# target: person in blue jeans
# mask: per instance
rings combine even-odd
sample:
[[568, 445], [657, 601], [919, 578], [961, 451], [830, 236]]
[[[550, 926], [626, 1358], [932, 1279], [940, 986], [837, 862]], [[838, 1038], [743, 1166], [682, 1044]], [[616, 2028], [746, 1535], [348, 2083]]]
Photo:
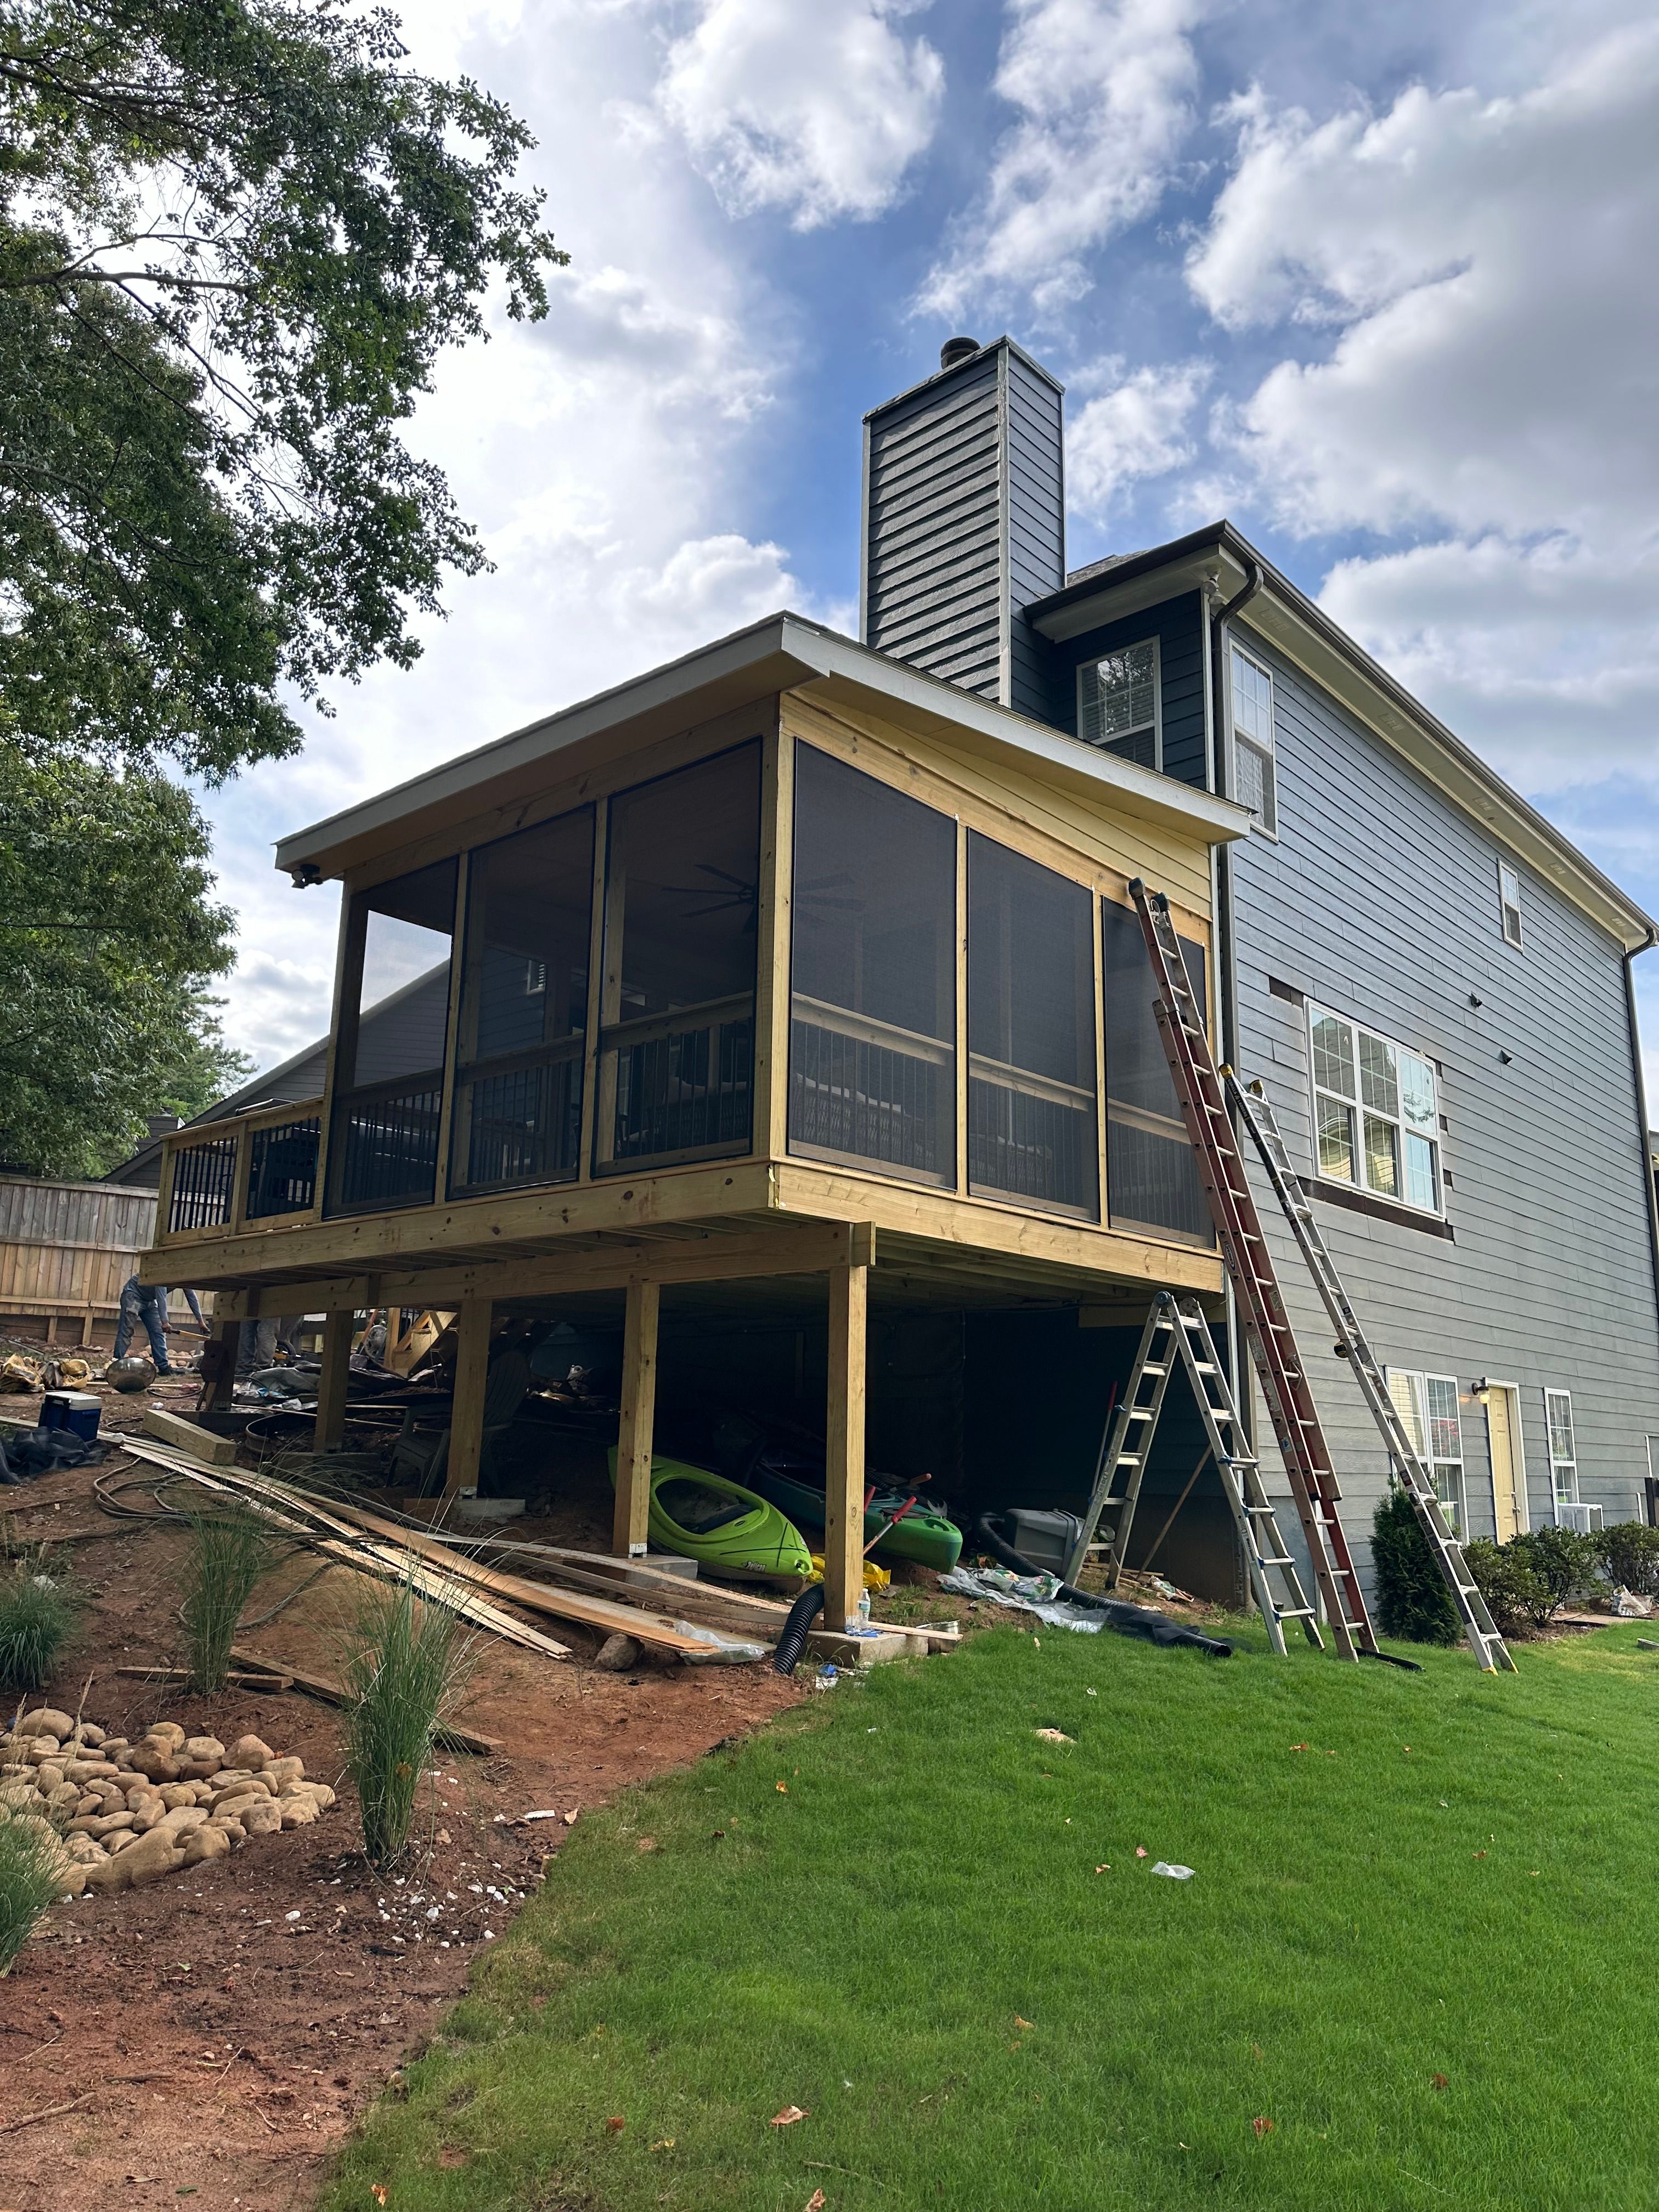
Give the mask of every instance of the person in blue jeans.
[[[168, 1358], [166, 1332], [168, 1291], [165, 1286], [143, 1286], [135, 1274], [124, 1285], [121, 1295], [113, 1356], [118, 1360], [125, 1356], [137, 1327], [142, 1322], [148, 1336], [158, 1375], [164, 1376], [175, 1372]], [[208, 1332], [194, 1290], [185, 1289], [185, 1297], [204, 1334]]]

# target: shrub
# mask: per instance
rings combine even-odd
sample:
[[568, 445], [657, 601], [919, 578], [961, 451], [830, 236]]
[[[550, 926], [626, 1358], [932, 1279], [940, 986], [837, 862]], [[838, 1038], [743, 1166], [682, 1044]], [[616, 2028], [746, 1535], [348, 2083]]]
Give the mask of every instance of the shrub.
[[1461, 1640], [1462, 1626], [1450, 1592], [1421, 1527], [1410, 1497], [1401, 1486], [1393, 1483], [1373, 1516], [1372, 1547], [1379, 1625], [1384, 1633], [1414, 1642], [1449, 1645]]
[[1632, 1521], [1611, 1525], [1601, 1532], [1597, 1540], [1599, 1563], [1610, 1583], [1640, 1596], [1659, 1596], [1659, 1529], [1640, 1522]]
[[19, 1565], [0, 1586], [0, 1679], [14, 1688], [37, 1689], [44, 1686], [79, 1626], [82, 1607], [72, 1586], [68, 1582]]
[[6, 1975], [32, 1931], [63, 1888], [62, 1850], [55, 1833], [45, 1821], [34, 1817], [15, 1818], [0, 1812], [0, 1977]]
[[1546, 1620], [1571, 1599], [1593, 1595], [1596, 1591], [1600, 1541], [1596, 1535], [1548, 1524], [1515, 1536], [1507, 1547], [1522, 1558], [1548, 1593], [1550, 1601]]
[[253, 1589], [271, 1563], [272, 1547], [268, 1526], [249, 1512], [232, 1507], [187, 1510], [191, 1528], [183, 1613], [192, 1683], [203, 1694], [216, 1694], [223, 1686], [240, 1616]]
[[1535, 1636], [1547, 1623], [1556, 1607], [1548, 1589], [1519, 1548], [1519, 1538], [1502, 1547], [1486, 1539], [1474, 1539], [1463, 1547], [1463, 1557], [1500, 1633], [1510, 1640]]
[[421, 1602], [410, 1579], [365, 1587], [348, 1631], [343, 1669], [347, 1693], [347, 1763], [359, 1796], [366, 1853], [375, 1866], [385, 1866], [404, 1852], [412, 1830], [419, 1780], [429, 1765], [441, 1723], [452, 1711], [467, 1673], [471, 1644], [458, 1618], [437, 1606]]

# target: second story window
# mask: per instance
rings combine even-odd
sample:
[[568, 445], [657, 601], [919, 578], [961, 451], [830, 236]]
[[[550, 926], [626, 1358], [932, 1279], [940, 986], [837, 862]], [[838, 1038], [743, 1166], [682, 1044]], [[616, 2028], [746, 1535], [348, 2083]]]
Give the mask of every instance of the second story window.
[[1431, 1061], [1344, 1018], [1310, 1006], [1316, 1172], [1322, 1179], [1351, 1185], [1423, 1212], [1438, 1214], [1442, 1204], [1436, 1076]]
[[1273, 679], [1269, 671], [1236, 646], [1231, 648], [1231, 716], [1233, 737], [1233, 796], [1251, 811], [1260, 830], [1273, 836], [1278, 834], [1274, 719]]
[[1158, 701], [1158, 643], [1155, 637], [1115, 651], [1082, 666], [1079, 672], [1078, 732], [1085, 743], [1155, 769], [1161, 766]]
[[1520, 880], [1517, 871], [1500, 860], [1498, 870], [1500, 896], [1502, 930], [1505, 941], [1518, 950], [1522, 945], [1522, 932]]

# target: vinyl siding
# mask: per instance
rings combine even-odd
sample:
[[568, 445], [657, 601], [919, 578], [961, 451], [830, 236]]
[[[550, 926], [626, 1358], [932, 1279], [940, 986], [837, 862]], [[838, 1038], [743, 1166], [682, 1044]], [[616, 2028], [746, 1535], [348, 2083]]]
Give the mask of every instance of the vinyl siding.
[[1006, 702], [1020, 712], [1042, 718], [1049, 685], [1048, 662], [1053, 648], [1033, 630], [1023, 614], [1024, 608], [1061, 587], [1066, 569], [1060, 391], [1012, 351], [1006, 356], [1006, 403], [1009, 504], [1008, 581], [1011, 602], [1009, 695]]
[[[1572, 1392], [1582, 1501], [1602, 1504], [1608, 1521], [1642, 1515], [1646, 1433], [1659, 1430], [1659, 1328], [1620, 948], [1523, 867], [1524, 951], [1503, 941], [1496, 883], [1499, 846], [1242, 624], [1238, 640], [1273, 671], [1280, 836], [1235, 846], [1242, 1068], [1263, 1079], [1297, 1170], [1312, 1173], [1307, 1013], [1269, 990], [1270, 976], [1438, 1063], [1449, 1240], [1372, 1215], [1319, 1203], [1320, 1223], [1379, 1359], [1390, 1365], [1458, 1377], [1469, 1534], [1492, 1534], [1494, 1512], [1486, 1415], [1470, 1389], [1481, 1375], [1517, 1385], [1531, 1525], [1553, 1519], [1543, 1390]], [[1380, 1441], [1331, 1345], [1331, 1329], [1260, 1176], [1257, 1190], [1346, 1498], [1345, 1525], [1359, 1555], [1388, 1469]]]

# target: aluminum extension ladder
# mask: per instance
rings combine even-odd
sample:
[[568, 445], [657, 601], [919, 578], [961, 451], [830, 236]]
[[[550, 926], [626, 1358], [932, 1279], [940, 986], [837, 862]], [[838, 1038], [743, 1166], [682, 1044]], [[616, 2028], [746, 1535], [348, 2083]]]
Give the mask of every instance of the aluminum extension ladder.
[[[1299, 1620], [1310, 1641], [1322, 1649], [1320, 1629], [1247, 1441], [1206, 1319], [1196, 1297], [1163, 1291], [1155, 1298], [1122, 1400], [1108, 1425], [1087, 1512], [1066, 1565], [1065, 1579], [1073, 1583], [1090, 1551], [1105, 1552], [1109, 1589], [1119, 1585], [1146, 1463], [1170, 1376], [1178, 1364], [1184, 1367], [1244, 1553], [1252, 1593], [1277, 1653], [1285, 1652], [1284, 1622]], [[1103, 1544], [1091, 1540], [1109, 1510], [1115, 1516]], [[1113, 1491], [1120, 1474], [1127, 1486], [1120, 1495]]]
[[1430, 1468], [1402, 1422], [1322, 1237], [1315, 1214], [1296, 1176], [1273, 1113], [1259, 1083], [1245, 1086], [1230, 1069], [1224, 1077], [1226, 1096], [1260, 1152], [1276, 1194], [1338, 1336], [1337, 1352], [1346, 1359], [1418, 1515], [1420, 1525], [1452, 1594], [1469, 1645], [1484, 1669], [1514, 1671], [1516, 1664], [1463, 1559], [1462, 1547], [1444, 1517]]

